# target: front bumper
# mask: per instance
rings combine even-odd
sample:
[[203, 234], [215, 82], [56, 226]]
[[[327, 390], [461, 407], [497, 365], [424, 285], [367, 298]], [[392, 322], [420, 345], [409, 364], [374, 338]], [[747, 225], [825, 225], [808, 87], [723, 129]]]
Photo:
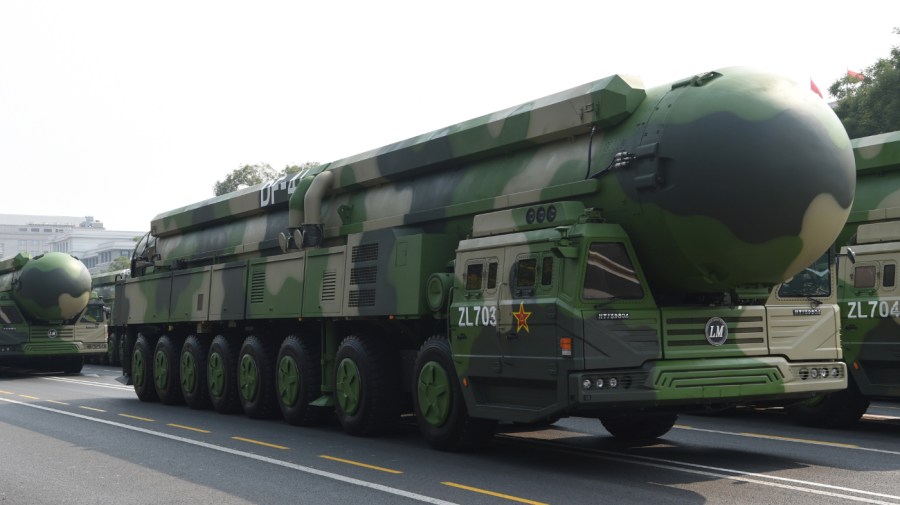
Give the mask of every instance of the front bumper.
[[737, 358], [654, 361], [644, 364], [641, 368], [604, 371], [580, 371], [569, 375], [569, 394], [573, 412], [589, 412], [610, 410], [639, 410], [657, 407], [677, 408], [683, 406], [737, 405], [751, 403], [757, 404], [768, 402], [777, 403], [845, 389], [847, 385], [847, 366], [841, 361], [790, 362], [780, 357], [760, 357], [756, 358]]

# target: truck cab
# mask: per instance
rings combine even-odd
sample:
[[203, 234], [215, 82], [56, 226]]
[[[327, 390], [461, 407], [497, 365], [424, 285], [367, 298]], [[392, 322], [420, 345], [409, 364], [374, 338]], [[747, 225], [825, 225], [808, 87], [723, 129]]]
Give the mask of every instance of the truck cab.
[[449, 325], [450, 345], [470, 415], [527, 423], [569, 415], [593, 417], [660, 411], [689, 402], [698, 410], [766, 398], [787, 401], [806, 398], [821, 390], [837, 390], [846, 387], [846, 370], [840, 359], [836, 305], [797, 296], [767, 299], [765, 289], [753, 305], [727, 298], [717, 303], [658, 303], [627, 234], [619, 225], [604, 222], [600, 213], [577, 202], [559, 202], [488, 213], [475, 218], [473, 237], [460, 242], [455, 261], [455, 280], [450, 302]]

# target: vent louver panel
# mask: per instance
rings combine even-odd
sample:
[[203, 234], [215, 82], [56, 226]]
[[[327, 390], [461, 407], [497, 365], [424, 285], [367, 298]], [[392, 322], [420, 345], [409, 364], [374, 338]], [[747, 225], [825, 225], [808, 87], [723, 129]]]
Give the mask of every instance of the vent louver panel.
[[323, 273], [321, 292], [320, 295], [321, 302], [334, 301], [336, 297], [336, 285], [337, 273], [334, 271], [327, 271]]
[[253, 272], [251, 277], [250, 298], [250, 303], [254, 304], [263, 303], [265, 302], [265, 291], [266, 275], [264, 270], [258, 270]]

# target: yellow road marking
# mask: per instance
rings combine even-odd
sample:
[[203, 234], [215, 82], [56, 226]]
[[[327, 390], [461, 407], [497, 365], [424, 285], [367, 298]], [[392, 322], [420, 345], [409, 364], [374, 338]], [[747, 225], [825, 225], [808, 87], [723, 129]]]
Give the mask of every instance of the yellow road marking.
[[154, 422], [155, 420], [153, 419], [142, 417], [126, 414], [121, 414], [120, 412], [119, 416], [137, 420], [148, 422]]
[[62, 405], [69, 405], [68, 403], [52, 400], [46, 400], [47, 402]]
[[106, 412], [106, 410], [99, 409], [91, 407], [85, 406], [80, 406], [78, 407], [82, 409], [89, 410], [99, 412]]
[[167, 424], [168, 426], [202, 433], [210, 433], [210, 431], [198, 428], [191, 427], [177, 424], [173, 424], [169, 423], [171, 424]]
[[743, 432], [738, 435], [756, 438], [767, 439], [785, 441], [819, 445], [839, 447], [850, 448], [859, 448], [859, 446], [854, 444], [846, 444], [833, 442], [787, 437], [772, 435], [760, 434]]
[[548, 504], [504, 494], [481, 489], [450, 482], [442, 482], [442, 484], [452, 487], [501, 498], [522, 503], [533, 505], [548, 505]]
[[18, 396], [28, 399], [39, 400], [39, 398], [31, 396], [19, 394]]
[[232, 439], [236, 440], [255, 444], [268, 447], [285, 450], [289, 449], [288, 447], [277, 445], [246, 438], [240, 437], [232, 437]]
[[350, 460], [334, 457], [325, 455], [321, 455], [318, 457], [325, 459], [357, 466], [361, 467], [380, 471], [393, 474], [401, 474], [404, 472], [400, 471], [386, 468], [367, 464]]
[[4, 394], [8, 394], [11, 395], [15, 393], [11, 392], [2, 390], [0, 390], [0, 393]]

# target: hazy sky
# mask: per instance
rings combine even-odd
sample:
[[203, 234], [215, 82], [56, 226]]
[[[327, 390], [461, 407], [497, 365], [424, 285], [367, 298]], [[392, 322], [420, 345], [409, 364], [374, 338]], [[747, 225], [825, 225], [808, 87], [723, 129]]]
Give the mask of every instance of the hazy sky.
[[888, 0], [842, 2], [770, 1], [732, 2], [605, 0], [571, 1], [304, 1], [284, 2], [176, 1], [0, 0], [0, 167], [3, 179], [0, 213], [93, 216], [113, 230], [147, 230], [154, 215], [211, 197], [213, 183], [245, 163], [268, 163], [277, 169], [310, 161], [333, 161], [617, 73], [640, 76], [649, 87], [725, 66], [746, 65], [781, 73], [806, 85], [811, 77], [822, 91], [849, 70], [862, 71], [900, 43], [892, 28], [900, 25], [900, 1]]

